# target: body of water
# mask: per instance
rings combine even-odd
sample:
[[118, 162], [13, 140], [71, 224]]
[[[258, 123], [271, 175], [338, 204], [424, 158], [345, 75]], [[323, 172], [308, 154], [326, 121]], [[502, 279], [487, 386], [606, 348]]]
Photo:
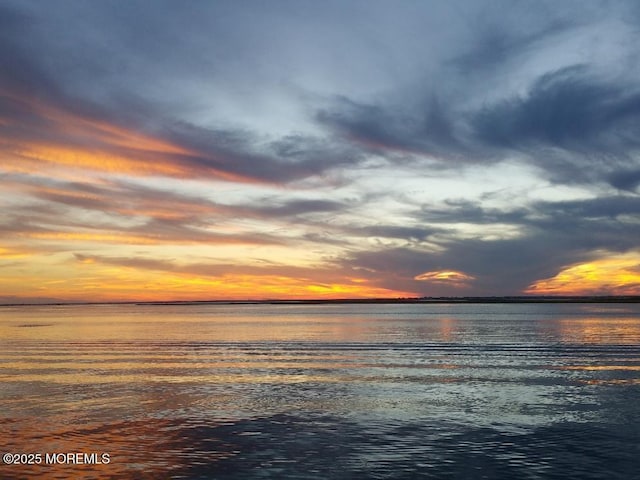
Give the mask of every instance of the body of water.
[[640, 479], [640, 304], [571, 304], [199, 305], [113, 305], [0, 307], [0, 453], [0, 478], [149, 479], [416, 479]]

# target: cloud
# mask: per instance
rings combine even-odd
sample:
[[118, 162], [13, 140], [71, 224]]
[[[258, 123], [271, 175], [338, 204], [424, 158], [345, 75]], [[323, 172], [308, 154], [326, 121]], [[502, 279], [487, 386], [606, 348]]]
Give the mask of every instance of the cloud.
[[92, 256], [78, 253], [74, 253], [75, 259], [81, 263], [86, 264], [91, 264], [100, 263], [108, 265], [123, 266], [130, 268], [141, 269], [146, 270], [169, 271], [175, 270], [175, 266], [172, 262], [165, 260], [145, 258], [130, 258], [116, 257]]
[[419, 281], [452, 284], [454, 286], [465, 286], [476, 278], [462, 272], [447, 270], [437, 271], [425, 272], [414, 277], [415, 280]]
[[345, 98], [336, 99], [336, 107], [318, 112], [317, 120], [343, 137], [360, 145], [368, 151], [382, 154], [424, 157], [432, 162], [430, 167], [461, 169], [475, 163], [490, 165], [516, 156], [536, 167], [555, 183], [608, 183], [619, 189], [634, 190], [638, 184], [637, 157], [640, 151], [640, 121], [640, 91], [631, 84], [613, 79], [599, 78], [586, 67], [577, 65], [541, 74], [524, 94], [509, 96], [482, 104], [479, 108], [459, 110], [434, 96], [422, 111], [414, 112], [393, 106], [359, 104]]
[[429, 75], [422, 81], [402, 85], [402, 92], [387, 91], [365, 100], [338, 95], [316, 113], [317, 121], [331, 132], [370, 153], [405, 162], [411, 160], [431, 174], [444, 170], [460, 172], [477, 165], [490, 169], [499, 168], [501, 162], [515, 160], [534, 166], [540, 175], [556, 184], [609, 185], [621, 190], [634, 191], [638, 185], [640, 91], [637, 87], [638, 69], [620, 67], [637, 63], [638, 30], [631, 26], [638, 13], [628, 3], [620, 2], [607, 11], [595, 4], [576, 10], [569, 1], [560, 7], [542, 2], [538, 11], [524, 11], [517, 5], [506, 3], [469, 11], [468, 17], [474, 17], [453, 43], [437, 48], [449, 54], [429, 68]]
[[[116, 257], [75, 253], [74, 257], [76, 262], [93, 271], [97, 266], [104, 265], [121, 269], [118, 274], [122, 276], [149, 277], [148, 271], [156, 272], [154, 283], [163, 286], [163, 300], [180, 298], [198, 299], [217, 298], [222, 294], [225, 299], [298, 298], [327, 297], [331, 298], [409, 296], [413, 293], [393, 288], [380, 287], [368, 279], [357, 275], [346, 275], [337, 265], [325, 265], [312, 268], [279, 264], [201, 263], [179, 263], [174, 260], [143, 257]], [[183, 293], [179, 292], [185, 288], [194, 289]], [[207, 290], [215, 287], [216, 291]]]
[[[96, 265], [161, 272], [178, 277], [198, 274], [252, 276], [293, 278], [317, 285], [355, 285], [351, 277], [378, 289], [446, 296], [462, 284], [474, 294], [518, 294], [541, 281], [607, 256], [636, 252], [639, 237], [638, 210], [640, 116], [638, 7], [631, 3], [538, 2], [534, 9], [521, 2], [405, 4], [391, 8], [386, 2], [243, 4], [225, 1], [176, 7], [174, 3], [134, 1], [121, 5], [69, 1], [55, 4], [6, 0], [0, 7], [0, 54], [6, 67], [0, 71], [0, 165], [3, 247], [15, 252], [17, 246], [61, 256], [77, 253], [77, 267]], [[226, 254], [230, 262], [212, 261]]]
[[[508, 67], [513, 68], [516, 62], [542, 48], [550, 41], [557, 40], [559, 36], [575, 27], [579, 22], [578, 18], [556, 17], [546, 18], [542, 15], [530, 23], [518, 22], [509, 23], [486, 18], [477, 23], [474, 41], [465, 51], [454, 56], [449, 62], [461, 75], [477, 75], [504, 69]], [[513, 14], [513, 10], [508, 9], [509, 14]]]
[[[471, 121], [475, 133], [481, 142], [490, 146], [510, 150], [518, 150], [531, 156], [535, 165], [544, 169], [555, 182], [565, 183], [577, 181], [595, 182], [605, 179], [608, 174], [616, 180], [620, 170], [628, 169], [636, 163], [634, 158], [639, 148], [640, 91], [631, 86], [594, 79], [585, 67], [576, 66], [545, 74], [537, 80], [526, 96], [511, 98], [485, 108], [475, 114]], [[633, 185], [613, 181], [618, 186], [629, 187]]]
[[459, 138], [456, 125], [452, 122], [451, 113], [444, 108], [441, 101], [434, 96], [425, 110], [418, 115], [414, 115], [402, 108], [358, 103], [347, 98], [336, 98], [333, 106], [319, 111], [316, 117], [319, 123], [331, 129], [334, 133], [347, 140], [355, 143], [368, 152], [384, 155], [424, 155], [441, 158], [459, 157], [470, 152], [463, 139]]
[[588, 262], [568, 266], [552, 277], [541, 279], [533, 283], [525, 292], [532, 294], [554, 294], [558, 292], [569, 293], [576, 295], [636, 295], [640, 287], [640, 273], [637, 262], [640, 255], [637, 251], [624, 254], [601, 252], [601, 258]]
[[378, 224], [380, 225], [372, 225], [359, 228], [348, 228], [345, 232], [364, 237], [377, 237], [401, 239], [409, 241], [423, 241], [435, 234], [444, 232], [444, 229], [431, 226], [403, 226]]
[[[281, 275], [314, 280], [360, 277], [381, 288], [428, 295], [446, 295], [448, 287], [467, 286], [470, 294], [482, 295], [497, 291], [515, 295], [542, 278], [550, 278], [566, 266], [595, 260], [603, 250], [624, 252], [637, 247], [640, 226], [633, 218], [640, 206], [638, 197], [616, 196], [570, 201], [537, 201], [527, 206], [501, 209], [484, 207], [482, 203], [449, 199], [439, 206], [427, 205], [413, 211], [414, 226], [377, 224], [358, 227], [340, 222], [327, 223], [322, 216], [341, 215], [347, 207], [345, 203], [333, 200], [278, 200], [272, 197], [261, 203], [241, 204], [222, 204], [200, 197], [127, 183], [91, 185], [32, 178], [34, 196], [47, 201], [43, 216], [34, 216], [32, 208], [25, 222], [18, 215], [14, 224], [21, 234], [41, 239], [105, 243], [174, 245], [186, 242], [192, 244], [242, 244], [322, 247], [333, 245], [339, 248], [331, 257], [326, 267], [301, 268], [287, 266], [267, 268], [263, 265], [219, 264], [180, 266], [173, 260], [158, 258], [107, 257], [78, 253], [80, 259], [92, 258], [101, 263], [179, 273], [219, 275], [230, 272], [245, 275]], [[289, 222], [302, 230], [267, 233], [250, 229], [231, 234], [218, 232], [218, 226], [227, 224], [231, 218]], [[87, 225], [57, 213], [56, 217], [66, 219], [55, 227], [50, 223], [52, 207], [57, 204], [62, 208], [85, 208], [115, 215], [108, 223]], [[505, 226], [516, 229], [513, 235], [486, 237], [490, 230], [500, 231]], [[374, 238], [400, 240], [398, 244], [372, 243]], [[477, 234], [467, 233], [465, 225], [483, 227]], [[137, 217], [140, 222], [128, 225], [126, 221]], [[46, 185], [43, 189], [36, 188], [40, 181]]]
[[[263, 182], [280, 184], [322, 174], [327, 170], [360, 162], [362, 156], [353, 149], [318, 136], [291, 133], [284, 136], [270, 136], [228, 124], [221, 126], [207, 125], [190, 119], [175, 105], [167, 106], [163, 100], [146, 96], [139, 76], [123, 86], [115, 65], [109, 65], [109, 60], [118, 63], [116, 58], [131, 55], [123, 44], [121, 51], [107, 51], [99, 64], [95, 53], [103, 43], [102, 35], [114, 35], [105, 27], [90, 33], [84, 25], [73, 33], [56, 32], [55, 41], [47, 41], [50, 28], [56, 28], [59, 12], [53, 12], [48, 23], [42, 20], [40, 11], [26, 8], [3, 6], [5, 28], [2, 33], [1, 52], [7, 67], [0, 74], [0, 136], [3, 154], [11, 159], [11, 171], [21, 171], [57, 167], [104, 172], [125, 172], [135, 175], [162, 175], [183, 178], [211, 178], [243, 183]], [[103, 5], [96, 10], [107, 10], [106, 24], [132, 32], [138, 41], [133, 44], [156, 48], [146, 35], [152, 34], [160, 41], [167, 41], [170, 36], [162, 30], [158, 10], [151, 9], [153, 29], [140, 37], [139, 28], [129, 24], [112, 24], [115, 13]], [[78, 17], [88, 16], [95, 22], [97, 13], [80, 6]], [[179, 58], [166, 57], [162, 48], [164, 61], [179, 62]], [[70, 58], [75, 58], [78, 63], [68, 65]], [[178, 51], [187, 45], [176, 45]], [[70, 68], [55, 68], [66, 65]]]
[[[159, 246], [192, 245], [213, 246], [230, 245], [276, 246], [295, 249], [305, 245], [327, 245], [330, 241], [312, 232], [326, 231], [326, 219], [346, 211], [350, 206], [343, 201], [308, 196], [299, 198], [273, 193], [257, 195], [257, 200], [245, 198], [226, 199], [224, 194], [216, 195], [217, 200], [178, 188], [159, 188], [143, 185], [131, 180], [105, 180], [94, 182], [70, 182], [36, 175], [6, 174], [1, 176], [4, 185], [22, 204], [13, 205], [0, 223], [0, 230], [8, 241], [20, 242], [31, 241], [56, 242], [59, 249], [67, 250], [78, 248], [72, 244], [85, 243], [119, 245], [155, 245]], [[330, 239], [337, 247], [350, 243], [339, 231], [333, 231], [340, 234]]]
[[625, 170], [623, 169], [612, 173], [609, 177], [609, 183], [616, 188], [621, 190], [632, 191], [636, 191], [640, 185], [640, 169], [629, 169]]
[[[614, 196], [594, 199], [532, 203], [527, 208], [499, 209], [484, 208], [480, 203], [447, 201], [439, 208], [424, 208], [414, 213], [417, 219], [441, 230], [429, 238], [429, 243], [356, 252], [345, 259], [343, 264], [365, 272], [371, 278], [378, 278], [381, 285], [395, 285], [427, 295], [447, 294], [442, 281], [438, 284], [432, 281], [446, 278], [445, 272], [459, 272], [474, 279], [472, 292], [481, 296], [496, 291], [506, 294], [519, 294], [540, 279], [552, 277], [569, 265], [578, 265], [596, 260], [603, 255], [603, 251], [623, 253], [635, 251], [640, 237], [640, 224], [634, 216], [640, 207], [639, 197]], [[485, 238], [488, 227], [494, 227], [498, 231], [505, 226], [517, 229], [515, 235]], [[467, 226], [483, 226], [477, 233], [468, 233]], [[451, 274], [451, 280], [463, 278]], [[432, 280], [420, 285], [421, 280]]]
[[255, 232], [228, 233], [209, 228], [215, 224], [219, 216], [229, 215], [235, 208], [218, 204], [197, 197], [157, 190], [125, 183], [90, 184], [77, 182], [63, 182], [35, 177], [18, 176], [19, 182], [29, 195], [22, 206], [13, 206], [0, 226], [7, 239], [27, 238], [57, 241], [105, 242], [115, 244], [195, 244], [199, 243], [216, 244], [279, 244], [284, 241], [265, 233]]
[[[221, 178], [233, 181], [286, 183], [357, 165], [372, 153], [390, 156], [396, 162], [407, 156], [427, 157], [429, 168], [461, 168], [476, 163], [490, 165], [519, 154], [557, 183], [594, 183], [606, 181], [617, 188], [631, 190], [637, 188], [637, 129], [640, 97], [633, 72], [618, 76], [607, 72], [608, 62], [582, 54], [600, 25], [606, 43], [620, 46], [615, 58], [631, 59], [633, 50], [627, 46], [638, 35], [623, 22], [631, 13], [624, 2], [607, 12], [594, 5], [576, 11], [567, 4], [559, 8], [543, 2], [537, 12], [526, 11], [508, 2], [483, 8], [469, 4], [463, 15], [458, 7], [433, 6], [432, 18], [449, 18], [450, 30], [439, 28], [437, 20], [430, 20], [433, 38], [423, 32], [424, 39], [438, 48], [418, 59], [407, 32], [393, 25], [401, 20], [413, 33], [412, 7], [391, 14], [379, 5], [369, 10], [366, 16], [389, 24], [397, 43], [381, 44], [381, 51], [388, 51], [398, 72], [396, 92], [387, 86], [371, 99], [357, 98], [349, 88], [338, 89], [333, 101], [320, 108], [316, 91], [294, 97], [290, 92], [310, 87], [292, 84], [280, 103], [304, 112], [316, 108], [315, 120], [328, 129], [315, 135], [294, 132], [269, 137], [208, 113], [210, 121], [198, 121], [187, 106], [159, 96], [159, 85], [171, 85], [174, 96], [191, 99], [188, 88], [179, 88], [181, 81], [200, 93], [207, 81], [225, 93], [209, 96], [213, 101], [232, 93], [231, 82], [248, 82], [254, 92], [276, 92], [280, 73], [258, 59], [260, 51], [284, 66], [283, 53], [268, 53], [270, 43], [288, 43], [279, 31], [251, 50], [249, 40], [291, 20], [289, 14], [259, 8], [264, 15], [249, 19], [244, 9], [225, 4], [178, 10], [162, 1], [149, 10], [142, 2], [127, 5], [124, 17], [109, 5], [89, 6], [76, 4], [77, 28], [69, 33], [65, 11], [71, 4], [50, 11], [45, 23], [42, 11], [29, 4], [6, 4], [3, 55], [13, 68], [4, 70], [0, 82], [4, 95], [2, 107], [4, 150], [20, 161], [45, 162], [103, 170], [124, 169], [141, 176], [156, 174], [190, 178]], [[335, 23], [333, 33], [361, 49], [371, 39], [355, 20], [364, 6], [357, 4], [348, 9], [354, 24]], [[336, 15], [335, 5], [326, 5], [310, 23], [314, 28], [307, 35], [326, 33], [324, 21]], [[305, 71], [319, 68], [295, 50], [287, 50], [297, 79]], [[362, 51], [362, 63], [370, 70], [381, 53], [368, 47]], [[220, 20], [222, 14], [237, 21], [246, 38]], [[251, 65], [265, 85], [261, 88], [247, 79]], [[196, 28], [213, 25], [213, 42]], [[244, 67], [229, 55], [226, 47], [248, 61]], [[553, 56], [564, 40], [566, 56]], [[297, 38], [305, 30], [295, 28], [287, 34]], [[342, 84], [357, 73], [347, 69]], [[205, 46], [210, 58], [199, 53]], [[173, 44], [170, 53], [162, 45]]]
[[[91, 171], [113, 173], [127, 173], [139, 176], [160, 175], [181, 178], [208, 178], [244, 183], [264, 182], [284, 183], [320, 174], [331, 168], [357, 163], [361, 156], [355, 152], [319, 139], [297, 135], [271, 142], [259, 142], [256, 136], [244, 131], [218, 130], [176, 122], [169, 118], [164, 118], [164, 124], [156, 125], [151, 131], [144, 125], [144, 121], [119, 124], [117, 119], [92, 105], [81, 105], [91, 113], [77, 111], [76, 105], [49, 103], [21, 96], [6, 90], [0, 92], [0, 133], [3, 154], [12, 159], [9, 170], [18, 171], [62, 167], [67, 169], [82, 168]], [[162, 117], [153, 117], [157, 124]]]

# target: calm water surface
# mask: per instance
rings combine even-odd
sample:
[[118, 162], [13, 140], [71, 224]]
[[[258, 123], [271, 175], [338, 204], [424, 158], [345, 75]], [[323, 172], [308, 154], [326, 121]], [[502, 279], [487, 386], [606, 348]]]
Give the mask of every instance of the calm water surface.
[[[0, 307], [0, 453], [43, 453], [41, 465], [0, 465], [0, 478], [279, 479], [636, 479], [640, 478], [640, 304], [607, 304], [397, 305], [114, 305], [39, 307]], [[109, 453], [109, 464], [44, 464], [45, 453]]]

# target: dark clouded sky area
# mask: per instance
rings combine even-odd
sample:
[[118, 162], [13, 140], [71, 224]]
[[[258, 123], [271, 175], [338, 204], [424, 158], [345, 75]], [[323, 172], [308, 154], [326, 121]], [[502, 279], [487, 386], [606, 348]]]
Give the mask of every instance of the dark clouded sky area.
[[559, 294], [640, 294], [640, 4], [635, 1], [243, 1], [0, 1], [0, 301], [74, 301], [311, 298]]

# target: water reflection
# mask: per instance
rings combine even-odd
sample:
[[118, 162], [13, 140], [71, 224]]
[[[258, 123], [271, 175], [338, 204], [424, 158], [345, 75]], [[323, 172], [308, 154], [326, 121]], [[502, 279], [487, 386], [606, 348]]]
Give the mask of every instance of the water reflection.
[[4, 452], [109, 452], [112, 460], [108, 465], [0, 466], [0, 478], [473, 478], [523, 478], [628, 479], [639, 470], [640, 358], [640, 317], [637, 306], [606, 306], [597, 311], [579, 305], [392, 306], [262, 307], [195, 306], [191, 307], [130, 306], [0, 309], [0, 446]]
[[591, 480], [596, 479], [630, 479], [637, 473], [638, 461], [637, 453], [638, 431], [629, 425], [619, 425], [614, 429], [595, 424], [562, 423], [516, 432], [448, 422], [382, 422], [378, 420], [348, 419], [317, 413], [304, 416], [283, 414], [224, 421], [203, 421], [190, 418], [150, 419], [143, 421], [124, 421], [49, 432], [49, 444], [38, 448], [72, 451], [89, 447], [93, 451], [110, 450], [111, 463], [107, 465], [66, 465], [27, 467], [23, 472], [33, 478], [94, 478], [108, 475], [114, 478], [187, 478], [191, 479], [280, 478], [342, 479], [353, 478], [378, 478], [401, 479], [426, 478], [495, 478], [499, 479], [528, 478]]
[[410, 305], [186, 305], [182, 306], [126, 305], [0, 308], [0, 337], [5, 341], [91, 342], [121, 341], [220, 342], [285, 342], [289, 341], [360, 342], [452, 342], [460, 343], [544, 342], [640, 344], [640, 305], [621, 305], [510, 304], [486, 305]]
[[557, 324], [559, 329], [558, 334], [563, 342], [583, 344], [630, 344], [632, 345], [640, 343], [640, 318], [636, 317], [580, 317], [560, 320]]

